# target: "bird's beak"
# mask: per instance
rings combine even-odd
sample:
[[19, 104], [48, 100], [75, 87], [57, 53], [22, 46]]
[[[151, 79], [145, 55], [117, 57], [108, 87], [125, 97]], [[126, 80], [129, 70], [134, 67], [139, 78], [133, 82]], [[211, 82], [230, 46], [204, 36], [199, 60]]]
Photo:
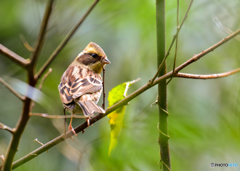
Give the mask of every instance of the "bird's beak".
[[111, 62], [106, 58], [102, 58], [102, 64], [110, 64]]

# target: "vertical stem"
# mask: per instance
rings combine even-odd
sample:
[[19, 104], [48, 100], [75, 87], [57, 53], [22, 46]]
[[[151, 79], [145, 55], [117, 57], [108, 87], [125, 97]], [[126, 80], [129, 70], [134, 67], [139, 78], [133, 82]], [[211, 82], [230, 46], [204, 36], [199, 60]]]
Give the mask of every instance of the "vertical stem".
[[[164, 171], [168, 171], [171, 169], [170, 160], [170, 156], [168, 140], [169, 139], [168, 132], [168, 127], [167, 123], [168, 119], [167, 106], [167, 89], [166, 80], [162, 80], [158, 85], [158, 96], [159, 116], [159, 135], [158, 142], [160, 146], [160, 159], [163, 164], [163, 169]], [[158, 68], [159, 66], [163, 60], [165, 55], [165, 4], [165, 0], [156, 0], [156, 19], [157, 39], [157, 50]], [[163, 66], [158, 76], [158, 77], [162, 76], [167, 73], [166, 65], [166, 61]]]
[[103, 88], [103, 102], [102, 107], [105, 111], [105, 88], [104, 84], [105, 76], [105, 69], [103, 65], [103, 80], [102, 84]]
[[22, 113], [15, 130], [16, 130], [13, 135], [10, 143], [6, 153], [5, 159], [3, 165], [2, 171], [11, 171], [12, 169], [12, 163], [15, 155], [18, 150], [18, 146], [20, 141], [21, 136], [29, 118], [29, 114], [31, 103], [31, 99], [27, 98], [26, 97], [26, 102], [25, 100], [24, 105]]

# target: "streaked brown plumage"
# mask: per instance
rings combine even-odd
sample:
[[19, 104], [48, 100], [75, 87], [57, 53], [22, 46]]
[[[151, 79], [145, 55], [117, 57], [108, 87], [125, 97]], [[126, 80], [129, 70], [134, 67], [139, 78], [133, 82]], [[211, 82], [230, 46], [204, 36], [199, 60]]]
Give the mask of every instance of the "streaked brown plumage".
[[[61, 101], [62, 101], [64, 107], [72, 114], [84, 114], [88, 118], [94, 116], [94, 113], [105, 113], [105, 111], [100, 107], [96, 105], [100, 98], [102, 91], [102, 81], [101, 74], [103, 67], [107, 64], [111, 64], [103, 50], [96, 43], [90, 42], [87, 46], [75, 59], [69, 66], [62, 76], [61, 81], [58, 87]], [[69, 129], [73, 130], [71, 126], [72, 118], [70, 122]]]

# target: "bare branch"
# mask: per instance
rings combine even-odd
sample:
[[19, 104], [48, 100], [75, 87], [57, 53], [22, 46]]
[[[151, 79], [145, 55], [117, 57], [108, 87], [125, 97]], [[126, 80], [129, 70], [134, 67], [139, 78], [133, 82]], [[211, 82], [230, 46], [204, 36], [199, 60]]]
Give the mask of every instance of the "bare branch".
[[153, 84], [154, 81], [158, 76], [163, 66], [165, 61], [169, 55], [170, 53], [170, 51], [176, 39], [177, 38], [180, 31], [188, 15], [190, 9], [193, 2], [193, 0], [191, 0], [191, 1], [185, 14], [183, 21], [182, 20], [181, 24], [177, 30], [177, 32], [174, 36], [169, 48], [163, 60], [162, 61], [162, 62], [159, 66], [157, 71], [153, 78], [151, 79], [149, 83], [150, 85]]
[[191, 58], [185, 62], [175, 69], [175, 73], [179, 72], [181, 70], [190, 64], [196, 61], [210, 52], [214, 50], [223, 44], [227, 42], [239, 34], [240, 34], [240, 29], [238, 30], [232, 34], [226, 37], [214, 45], [205, 50], [204, 50], [200, 53], [196, 55], [195, 55]]
[[34, 158], [40, 154], [46, 151], [57, 144], [74, 135], [72, 131], [70, 131], [65, 134], [63, 134], [60, 136], [47, 143], [35, 150], [28, 154], [22, 158], [14, 162], [13, 161], [13, 165], [12, 168], [14, 169], [25, 163], [30, 160]]
[[105, 69], [103, 65], [103, 78], [101, 79], [103, 79], [102, 83], [103, 91], [103, 102], [102, 107], [105, 111], [105, 83], [104, 85], [105, 81], [104, 83], [105, 79]]
[[[218, 16], [214, 16], [212, 17], [214, 22], [216, 23], [217, 27], [218, 27], [226, 33], [228, 34], [232, 34], [233, 32], [231, 29], [223, 25], [222, 24], [218, 18], [216, 17]], [[235, 39], [239, 41], [240, 41], [240, 36], [236, 36]]]
[[15, 134], [13, 134], [12, 138], [9, 145], [5, 156], [6, 156], [2, 167], [2, 171], [7, 171], [12, 170], [12, 166], [13, 160], [15, 155], [18, 150], [18, 146], [20, 141], [21, 136], [28, 121], [29, 117], [30, 108], [31, 104], [31, 99], [27, 98], [24, 100], [22, 112], [18, 122], [15, 130]]
[[[36, 142], [43, 146], [44, 144], [41, 142], [37, 139], [37, 138], [33, 141]], [[49, 152], [47, 151], [46, 151], [47, 153]]]
[[41, 68], [37, 74], [35, 75], [35, 79], [38, 79], [52, 62], [55, 58], [65, 46], [77, 30], [79, 27], [90, 13], [95, 6], [99, 1], [100, 0], [95, 0], [95, 1], [88, 10], [85, 14], [74, 27], [68, 34], [60, 44], [51, 55], [49, 58]]
[[25, 67], [30, 63], [30, 60], [26, 59], [25, 59], [22, 57], [18, 55], [1, 44], [0, 45], [0, 52], [4, 55], [8, 57], [13, 61], [20, 65], [20, 66]]
[[[52, 68], [50, 68], [48, 72], [44, 75], [39, 85], [39, 88], [37, 89], [41, 90], [44, 82], [48, 76], [52, 71]], [[31, 108], [31, 112], [34, 107], [35, 105], [35, 102], [32, 102]]]
[[191, 1], [186, 12], [183, 20], [181, 24], [177, 33], [178, 34], [182, 27], [184, 23], [187, 18], [189, 12], [193, 2], [193, 0], [191, 0]]
[[28, 43], [25, 38], [21, 33], [19, 36], [21, 40], [21, 41], [25, 48], [31, 52], [34, 52], [34, 50]]
[[130, 85], [135, 83], [141, 80], [141, 78], [139, 78], [130, 82], [127, 82], [125, 90], [123, 96], [126, 97], [127, 97], [127, 93], [130, 86]]
[[173, 76], [176, 77], [186, 78], [195, 79], [214, 79], [226, 77], [234, 74], [240, 72], [240, 68], [227, 72], [217, 74], [203, 75], [192, 74], [182, 73], [177, 73]]
[[[179, 26], [179, 0], [177, 0], [177, 31], [176, 38], [175, 49], [175, 53], [173, 67], [173, 71], [175, 70], [176, 64], [177, 53], [178, 45], [178, 31], [179, 33], [178, 29], [182, 28], [180, 27]], [[173, 73], [170, 79], [168, 80], [167, 85], [169, 84], [169, 83], [172, 79], [173, 78], [174, 72]], [[185, 17], [187, 16], [185, 15], [184, 19], [187, 19]], [[184, 22], [182, 22], [181, 27], [183, 23]]]
[[15, 130], [7, 126], [2, 123], [0, 123], [0, 129], [6, 130], [11, 133], [12, 133], [13, 135]]
[[33, 53], [31, 57], [31, 64], [34, 66], [39, 55], [44, 41], [43, 41], [45, 36], [47, 27], [49, 20], [53, 7], [54, 0], [49, 0], [47, 5], [45, 11], [41, 26], [39, 33], [39, 34], [36, 46]]
[[17, 97], [22, 101], [23, 101], [26, 99], [15, 90], [7, 83], [0, 77], [0, 83], [1, 83], [7, 88]]
[[78, 118], [82, 119], [83, 118], [87, 118], [85, 116], [81, 115], [50, 115], [43, 113], [32, 113], [29, 115], [33, 116], [37, 116], [45, 118], [53, 119], [57, 119], [72, 118], [70, 117], [74, 118]]
[[48, 71], [43, 77], [40, 84], [38, 89], [41, 90], [44, 82], [48, 76], [52, 71], [52, 69], [51, 67]]

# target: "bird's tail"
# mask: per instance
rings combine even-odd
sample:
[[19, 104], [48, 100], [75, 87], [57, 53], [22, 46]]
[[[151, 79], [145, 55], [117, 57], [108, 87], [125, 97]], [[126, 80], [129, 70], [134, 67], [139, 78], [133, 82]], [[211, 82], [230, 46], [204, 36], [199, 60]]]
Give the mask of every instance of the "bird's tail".
[[78, 103], [81, 108], [82, 108], [83, 112], [86, 117], [90, 117], [94, 115], [94, 113], [105, 113], [105, 110], [98, 106], [92, 101], [88, 100], [90, 101], [79, 101]]

